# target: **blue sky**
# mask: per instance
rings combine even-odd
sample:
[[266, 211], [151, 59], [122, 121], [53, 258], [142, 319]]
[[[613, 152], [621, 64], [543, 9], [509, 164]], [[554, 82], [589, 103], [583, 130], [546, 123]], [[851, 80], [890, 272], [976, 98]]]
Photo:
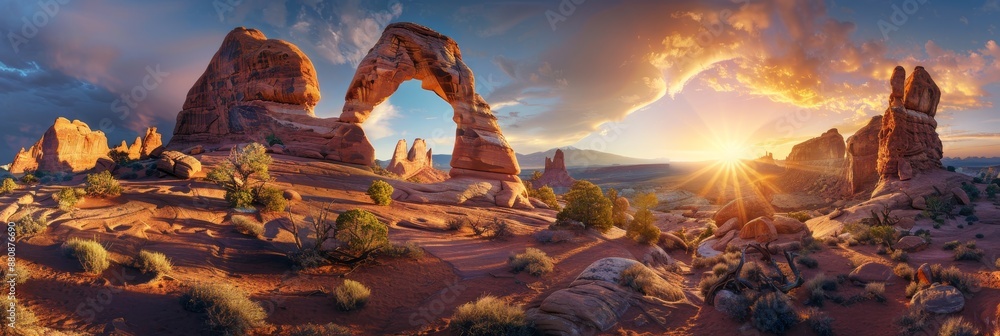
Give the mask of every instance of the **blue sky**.
[[[517, 152], [528, 153], [566, 145], [635, 157], [701, 161], [735, 153], [748, 158], [770, 150], [782, 158], [792, 145], [836, 126], [845, 137], [885, 109], [888, 75], [895, 65], [926, 67], [944, 91], [938, 118], [947, 156], [1000, 156], [1000, 115], [996, 110], [1000, 76], [997, 0], [979, 1], [741, 1], [587, 1], [577, 6], [561, 0], [521, 1], [305, 1], [226, 0], [206, 1], [19, 0], [0, 3], [0, 29], [7, 37], [0, 47], [0, 109], [5, 121], [0, 126], [5, 145], [0, 147], [0, 162], [7, 162], [18, 149], [34, 143], [58, 115], [81, 120], [108, 133], [111, 144], [133, 139], [146, 126], [156, 126], [168, 138], [187, 92], [229, 31], [238, 25], [260, 29], [269, 37], [297, 44], [316, 65], [323, 97], [315, 111], [319, 117], [338, 117], [355, 66], [390, 22], [408, 21], [423, 24], [455, 39], [476, 76], [478, 90], [493, 107], [506, 136]], [[398, 139], [426, 138], [436, 154], [450, 153], [454, 131], [450, 107], [434, 94], [409, 81], [363, 125], [382, 159], [388, 158]], [[140, 86], [151, 66], [169, 74], [126, 117], [112, 109], [116, 99]], [[884, 35], [880, 22], [901, 24]]]

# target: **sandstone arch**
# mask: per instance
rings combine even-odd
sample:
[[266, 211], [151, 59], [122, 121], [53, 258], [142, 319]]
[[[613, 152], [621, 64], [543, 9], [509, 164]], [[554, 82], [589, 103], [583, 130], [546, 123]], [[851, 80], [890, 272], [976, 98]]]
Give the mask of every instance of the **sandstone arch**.
[[458, 45], [454, 40], [423, 26], [411, 23], [396, 23], [388, 25], [380, 39], [360, 63], [345, 96], [345, 103], [340, 122], [361, 124], [370, 116], [374, 107], [382, 103], [397, 90], [402, 82], [413, 79], [421, 81], [421, 87], [435, 93], [454, 108], [453, 120], [457, 125], [456, 140], [451, 163], [451, 176], [505, 175], [504, 180], [517, 180], [516, 176], [520, 171], [514, 152], [503, 135], [489, 105], [475, 90], [475, 83], [472, 71], [463, 61]]

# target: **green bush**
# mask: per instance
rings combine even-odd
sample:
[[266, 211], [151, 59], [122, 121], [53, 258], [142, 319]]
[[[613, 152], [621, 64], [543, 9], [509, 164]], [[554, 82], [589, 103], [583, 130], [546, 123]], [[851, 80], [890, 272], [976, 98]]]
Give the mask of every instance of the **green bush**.
[[371, 293], [370, 289], [359, 282], [347, 279], [345, 279], [342, 285], [337, 287], [335, 290], [334, 295], [335, 300], [339, 308], [345, 311], [349, 311], [363, 308], [369, 299]]
[[938, 336], [975, 336], [980, 335], [980, 331], [970, 323], [966, 321], [960, 316], [955, 316], [946, 320], [938, 332]]
[[67, 187], [62, 189], [57, 193], [52, 196], [57, 202], [61, 210], [66, 211], [72, 211], [79, 202], [82, 201], [82, 196], [86, 193], [83, 189], [77, 188]]
[[633, 219], [628, 225], [626, 232], [626, 236], [642, 244], [653, 245], [659, 241], [661, 232], [659, 228], [653, 224], [654, 220], [655, 220], [651, 211], [645, 208], [643, 208], [636, 212]]
[[493, 296], [484, 296], [474, 302], [466, 303], [457, 308], [450, 322], [449, 327], [454, 334], [466, 336], [526, 336], [531, 335], [531, 331], [522, 309]]
[[562, 221], [569, 220], [580, 221], [585, 227], [596, 229], [602, 232], [606, 232], [611, 229], [613, 225], [612, 216], [612, 204], [604, 195], [599, 187], [588, 181], [583, 180], [579, 180], [574, 182], [570, 190], [564, 197], [567, 203], [565, 207], [557, 215], [557, 219]]
[[29, 211], [26, 211], [26, 214], [15, 222], [15, 232], [17, 236], [25, 237], [37, 234], [45, 230], [49, 226], [48, 212], [44, 213], [36, 217], [32, 215], [33, 209], [29, 208]]
[[388, 244], [388, 229], [386, 225], [378, 220], [373, 214], [367, 211], [358, 209], [354, 209], [346, 212], [338, 216], [336, 220], [336, 238], [346, 244], [350, 250], [362, 253], [380, 248]]
[[99, 276], [105, 270], [110, 267], [110, 260], [108, 251], [99, 243], [93, 240], [84, 240], [76, 238], [71, 238], [62, 245], [62, 249], [67, 256], [76, 258], [85, 271]]
[[394, 189], [390, 184], [382, 180], [374, 180], [370, 186], [367, 191], [367, 194], [377, 205], [386, 206], [390, 205], [392, 200], [392, 196]]
[[624, 270], [621, 274], [621, 284], [647, 296], [652, 296], [667, 301], [677, 301], [684, 298], [684, 292], [682, 288], [675, 283], [669, 282], [665, 280], [654, 272], [642, 264], [636, 263]]
[[208, 326], [229, 335], [246, 335], [253, 329], [264, 325], [267, 314], [261, 306], [251, 300], [246, 292], [226, 283], [198, 283], [190, 287], [181, 297], [181, 304], [187, 310], [204, 314]]
[[979, 199], [980, 195], [980, 191], [979, 190], [975, 185], [968, 183], [963, 182], [961, 188], [962, 190], [966, 192], [967, 195], [971, 201], [975, 201]]
[[172, 271], [172, 264], [168, 257], [162, 253], [151, 251], [143, 250], [133, 259], [132, 266], [134, 267], [144, 274], [153, 275], [154, 279], [158, 279]]
[[997, 197], [997, 193], [1000, 192], [1000, 186], [999, 186], [995, 184], [990, 184], [985, 189], [987, 196], [988, 199], [996, 199]]
[[259, 203], [263, 205], [263, 212], [284, 212], [287, 206], [287, 201], [284, 197], [282, 191], [276, 188], [268, 187], [262, 187], [259, 192], [257, 199]]
[[0, 183], [0, 195], [12, 193], [18, 186], [14, 180], [14, 179], [8, 177], [3, 179], [2, 183]]
[[30, 173], [26, 173], [25, 175], [21, 177], [21, 183], [24, 184], [30, 185], [39, 183], [39, 180], [34, 174]]
[[110, 171], [104, 171], [100, 173], [87, 175], [86, 180], [86, 186], [85, 190], [88, 195], [102, 197], [113, 197], [118, 196], [122, 193], [122, 188], [118, 180], [112, 175]]
[[324, 325], [308, 324], [298, 326], [288, 335], [293, 336], [352, 336], [353, 334], [350, 328], [344, 327], [333, 323], [329, 323]]
[[254, 199], [252, 192], [248, 190], [233, 190], [231, 191], [226, 191], [225, 198], [231, 207], [236, 208], [245, 209], [249, 209], [253, 207]]
[[538, 249], [528, 247], [523, 253], [511, 255], [508, 260], [508, 264], [512, 267], [514, 272], [526, 271], [535, 276], [539, 276], [551, 272], [554, 267], [554, 263], [551, 258], [547, 256], [545, 252]]
[[558, 211], [561, 209], [553, 189], [548, 186], [543, 186], [535, 191], [535, 197], [542, 201], [544, 203], [551, 209]]
[[248, 217], [242, 216], [232, 216], [231, 221], [238, 232], [250, 236], [255, 237], [259, 237], [263, 234], [264, 230], [263, 224], [260, 223], [255, 220]]
[[233, 208], [251, 208], [257, 194], [271, 179], [269, 172], [269, 168], [273, 160], [266, 152], [266, 148], [257, 142], [242, 147], [238, 146], [231, 149], [229, 156], [224, 161], [208, 172], [207, 179], [221, 186], [226, 192], [225, 198]]
[[805, 222], [812, 218], [807, 212], [803, 211], [800, 211], [796, 212], [791, 212], [786, 215], [791, 218], [792, 218], [804, 223]]
[[820, 336], [832, 336], [834, 335], [832, 326], [834, 319], [826, 314], [814, 308], [810, 308], [806, 316], [806, 321], [815, 333]]
[[391, 244], [385, 247], [381, 253], [390, 257], [404, 257], [418, 260], [424, 256], [424, 249], [417, 244], [412, 242], [408, 242], [403, 244]]
[[799, 316], [794, 310], [788, 297], [784, 294], [776, 292], [768, 292], [760, 297], [751, 307], [751, 320], [753, 324], [758, 330], [778, 334], [783, 334], [793, 326], [799, 322]]
[[13, 270], [8, 266], [4, 267], [0, 267], [0, 276], [2, 276], [2, 281], [7, 282], [14, 279], [14, 283], [19, 285], [26, 283], [30, 278], [30, 271], [21, 264], [23, 263], [18, 263], [13, 266]]

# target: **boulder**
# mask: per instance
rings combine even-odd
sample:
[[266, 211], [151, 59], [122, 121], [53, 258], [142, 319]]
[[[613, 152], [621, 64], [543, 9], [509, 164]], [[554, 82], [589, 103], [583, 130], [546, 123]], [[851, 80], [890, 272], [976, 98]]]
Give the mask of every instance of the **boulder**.
[[685, 241], [670, 232], [666, 232], [665, 230], [661, 232], [659, 241], [661, 246], [666, 250], [677, 249], [687, 250], [688, 247]]
[[742, 230], [742, 226], [739, 222], [738, 218], [733, 217], [729, 219], [722, 225], [717, 228], [714, 233], [715, 237], [720, 238], [730, 232], [736, 231], [738, 232], [741, 228]]
[[951, 286], [940, 284], [933, 284], [929, 287], [919, 291], [911, 298], [911, 305], [922, 307], [925, 311], [938, 314], [948, 314], [958, 312], [964, 308], [965, 298], [963, 294], [956, 288]]
[[575, 180], [568, 173], [565, 162], [565, 157], [563, 152], [561, 149], [557, 149], [552, 159], [546, 157], [545, 162], [545, 167], [543, 173], [540, 178], [532, 182], [534, 188], [539, 188], [543, 186], [548, 186], [554, 188], [570, 188]]
[[800, 232], [806, 228], [805, 224], [800, 221], [796, 219], [784, 216], [778, 215], [774, 217], [773, 224], [778, 234], [789, 234], [796, 233]]
[[[910, 179], [923, 172], [943, 169], [941, 162], [943, 151], [942, 143], [936, 131], [937, 122], [934, 118], [940, 96], [940, 92], [927, 72], [921, 67], [917, 67], [907, 80], [902, 106], [890, 105], [883, 116], [881, 129], [879, 133], [879, 154], [876, 168], [881, 180], [905, 178]], [[904, 167], [904, 171], [900, 172], [900, 167]]]
[[203, 154], [205, 151], [203, 146], [201, 145], [196, 145], [183, 150], [181, 152], [189, 155], [196, 155]]
[[529, 309], [526, 314], [528, 320], [540, 334], [553, 335], [594, 335], [608, 330], [615, 325], [630, 306], [631, 290], [619, 285], [621, 272], [638, 262], [634, 260], [619, 258], [605, 258], [595, 262], [585, 269], [569, 287], [555, 292], [544, 299], [538, 308]]
[[740, 228], [752, 219], [760, 217], [773, 217], [774, 211], [770, 204], [756, 195], [752, 196], [747, 196], [733, 200], [718, 210], [712, 218], [717, 223], [724, 223], [731, 218], [737, 218], [737, 224]]
[[101, 130], [92, 131], [88, 125], [78, 120], [71, 121], [65, 118], [59, 117], [37, 142], [28, 149], [21, 148], [10, 165], [9, 172], [19, 174], [29, 171], [62, 172], [84, 172], [94, 168], [99, 158], [107, 158], [109, 150], [106, 136]]
[[902, 229], [907, 230], [912, 229], [915, 225], [915, 219], [911, 217], [900, 217], [896, 225], [898, 227]]
[[915, 280], [922, 284], [929, 284], [933, 283], [933, 279], [932, 272], [930, 265], [926, 263], [924, 263], [917, 268], [915, 276]]
[[185, 179], [189, 179], [197, 173], [201, 171], [202, 166], [200, 161], [195, 158], [176, 151], [164, 151], [156, 164], [156, 168], [159, 170], [177, 177]]
[[916, 252], [925, 249], [929, 245], [923, 238], [916, 236], [903, 236], [894, 244], [894, 248], [901, 249], [907, 252]]
[[953, 195], [959, 203], [963, 205], [967, 205], [971, 204], [971, 201], [968, 195], [962, 188], [956, 187], [951, 190]]
[[906, 109], [924, 113], [931, 117], [936, 115], [937, 108], [941, 95], [941, 91], [929, 74], [922, 66], [917, 66], [906, 80], [903, 98], [903, 104]]
[[725, 251], [729, 244], [737, 235], [737, 231], [731, 230], [722, 237], [718, 239], [716, 243], [712, 245], [712, 248], [718, 251]]
[[846, 147], [843, 136], [835, 128], [829, 130], [818, 137], [810, 139], [801, 143], [794, 145], [785, 161], [794, 162], [823, 160], [840, 159], [844, 157], [846, 151]]
[[915, 209], [920, 210], [927, 210], [927, 200], [922, 196], [918, 196], [913, 198], [913, 202], [909, 204]]
[[745, 224], [740, 231], [739, 236], [742, 239], [754, 240], [760, 243], [765, 243], [773, 241], [777, 238], [777, 231], [771, 220], [765, 217], [759, 217]]
[[870, 120], [868, 124], [860, 129], [853, 135], [847, 139], [846, 149], [847, 153], [847, 160], [844, 179], [846, 186], [846, 194], [851, 195], [873, 189], [879, 178], [876, 167], [878, 160], [879, 144], [878, 146], [879, 134], [881, 129], [883, 116], [875, 116]]
[[283, 192], [283, 196], [286, 200], [295, 201], [301, 201], [302, 197], [298, 192], [294, 190], [288, 189]]
[[14, 203], [6, 206], [0, 213], [0, 222], [7, 223], [11, 218], [19, 209], [21, 205]]
[[894, 274], [892, 268], [882, 264], [871, 262], [867, 262], [853, 269], [848, 276], [848, 279], [852, 281], [852, 282], [864, 284], [872, 282], [887, 282]]

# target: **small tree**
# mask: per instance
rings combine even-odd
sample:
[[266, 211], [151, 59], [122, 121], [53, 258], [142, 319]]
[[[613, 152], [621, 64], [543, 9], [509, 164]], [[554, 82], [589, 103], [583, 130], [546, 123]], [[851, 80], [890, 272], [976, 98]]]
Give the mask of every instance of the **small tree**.
[[113, 197], [118, 196], [122, 193], [122, 188], [118, 180], [112, 175], [110, 171], [104, 171], [100, 173], [87, 175], [86, 180], [86, 187], [85, 189], [88, 195], [102, 197]]
[[588, 181], [582, 180], [577, 180], [572, 186], [570, 190], [564, 197], [567, 202], [566, 207], [556, 215], [558, 220], [573, 220], [581, 222], [588, 228], [594, 228], [603, 232], [610, 230], [613, 225], [612, 218], [612, 204], [604, 195], [599, 187]]
[[17, 185], [15, 181], [11, 178], [8, 177], [3, 179], [2, 183], [0, 183], [0, 195], [11, 193], [16, 189], [17, 189]]
[[555, 210], [560, 210], [560, 207], [553, 189], [548, 186], [544, 186], [536, 190], [534, 197], [536, 197], [552, 209]]
[[226, 191], [226, 200], [234, 207], [250, 207], [267, 182], [271, 180], [269, 173], [269, 167], [273, 160], [266, 152], [266, 148], [258, 143], [252, 143], [241, 148], [233, 148], [228, 158], [208, 173], [207, 179], [223, 187]]
[[367, 191], [367, 195], [377, 204], [382, 206], [386, 206], [390, 205], [392, 200], [392, 196], [394, 189], [390, 184], [382, 180], [374, 180]]
[[658, 205], [659, 201], [655, 193], [649, 192], [651, 193], [646, 193], [636, 196], [635, 201], [635, 206], [640, 209], [651, 209]]
[[350, 250], [364, 254], [368, 252], [380, 249], [388, 243], [388, 229], [386, 225], [378, 220], [373, 214], [367, 211], [358, 209], [354, 209], [339, 215], [336, 221], [336, 238], [346, 244]]
[[661, 230], [653, 224], [654, 220], [653, 214], [649, 209], [643, 208], [636, 212], [633, 220], [628, 225], [626, 232], [626, 236], [641, 243], [651, 245], [657, 243], [660, 237]]

